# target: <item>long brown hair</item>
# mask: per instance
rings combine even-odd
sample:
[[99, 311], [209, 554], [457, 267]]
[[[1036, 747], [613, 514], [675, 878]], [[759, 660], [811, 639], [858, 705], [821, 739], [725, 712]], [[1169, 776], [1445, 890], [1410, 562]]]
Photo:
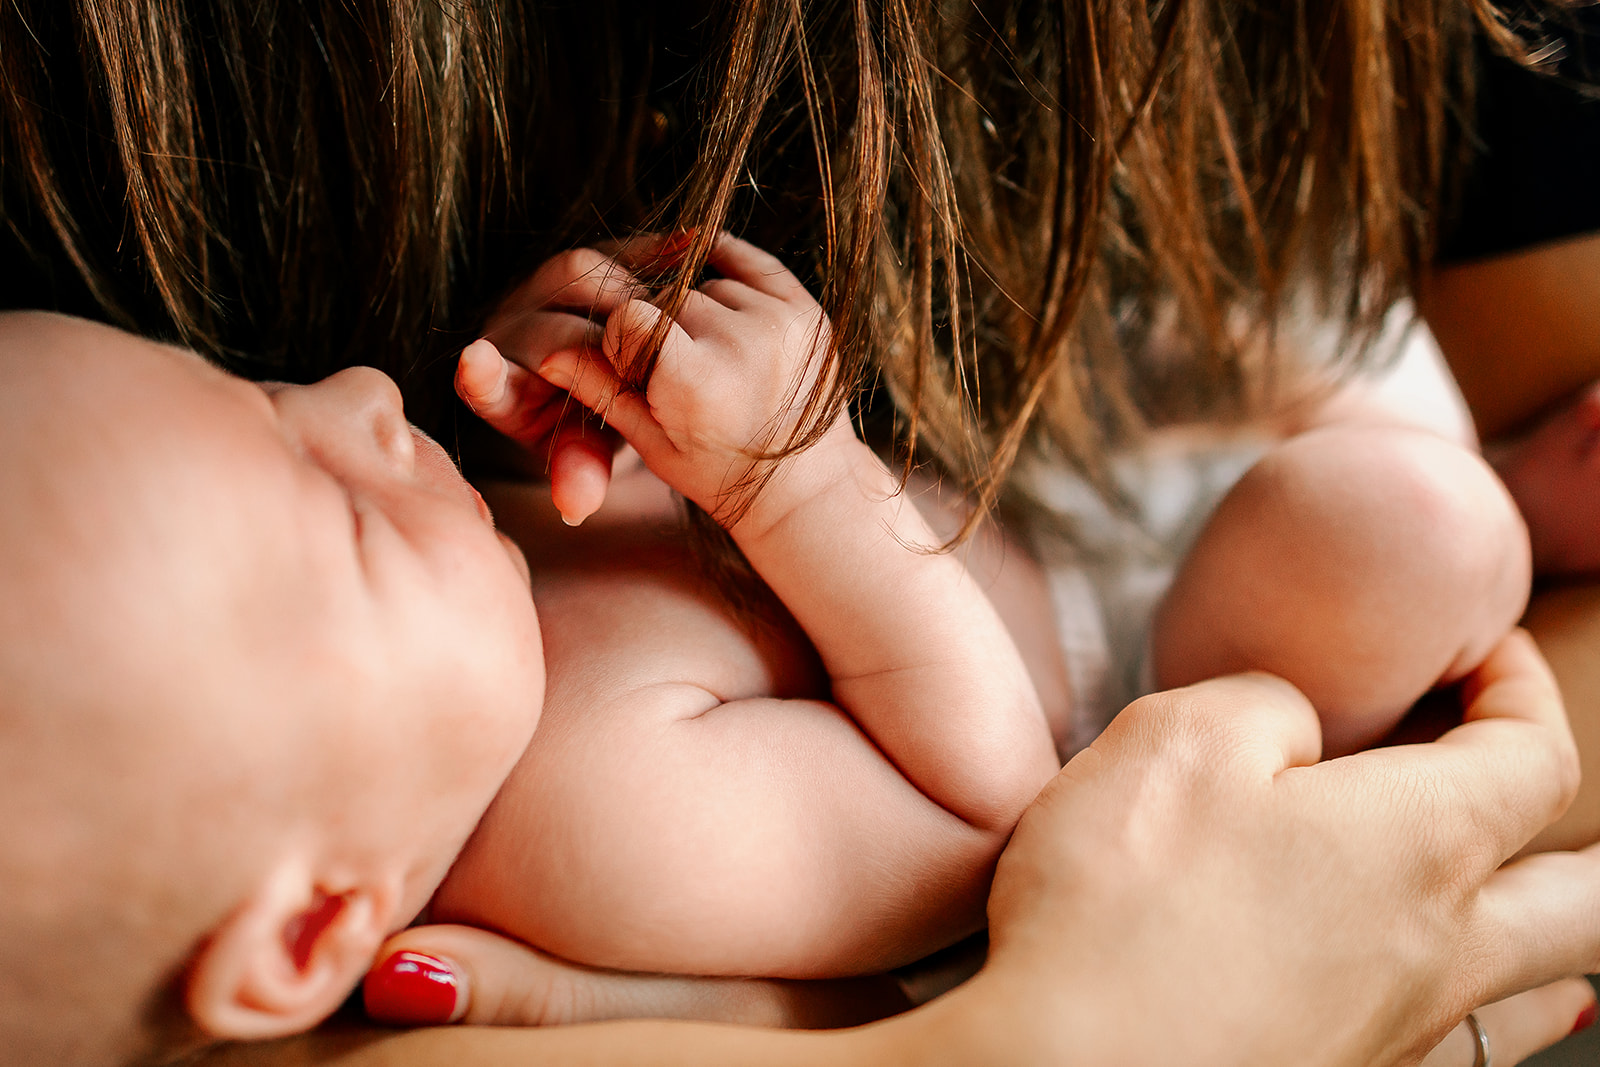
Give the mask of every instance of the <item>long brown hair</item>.
[[680, 149], [644, 173], [660, 38], [668, 31], [662, 5], [537, 4], [530, 0], [344, 0], [274, 6], [234, 0], [22, 0], [0, 7], [0, 186], [10, 261], [36, 263], [34, 300], [186, 343], [247, 374], [306, 379], [356, 361], [382, 366], [423, 393], [439, 391], [426, 369], [460, 342], [515, 271], [567, 243], [648, 225], [694, 227], [699, 239], [666, 302], [692, 285], [714, 231], [729, 224], [783, 250], [814, 285], [834, 324], [836, 373], [812, 400], [810, 430], [866, 389], [893, 402], [892, 436], [919, 447], [993, 503], [1016, 455], [1038, 451], [1095, 472], [1108, 447], [1152, 421], [1247, 410], [1272, 381], [1274, 327], [1298, 300], [1344, 321], [1352, 357], [1430, 259], [1472, 96], [1474, 32], [1515, 50], [1521, 39], [1489, 0], [1304, 0], [1268, 5], [1206, 0], [742, 0], [688, 22], [702, 61], [677, 80]]
[[[564, 38], [583, 43], [577, 7], [502, 0], [359, 0], [274, 4], [242, 0], [17, 0], [0, 8], [0, 252], [14, 281], [3, 299], [11, 306], [48, 306], [190, 346], [247, 376], [306, 380], [356, 362], [382, 367], [410, 387], [411, 399], [433, 399], [441, 381], [429, 368], [455, 348], [498, 286], [542, 248], [588, 236], [594, 208], [628, 201], [632, 183], [622, 149], [625, 105], [638, 95], [639, 66], [558, 46]], [[619, 25], [626, 21], [613, 0], [593, 0], [584, 11]], [[572, 122], [545, 122], [549, 114], [572, 114]], [[588, 50], [607, 58], [606, 41]]]
[[357, 362], [386, 368], [421, 402], [447, 395], [448, 358], [519, 272], [560, 247], [647, 226], [695, 229], [684, 271], [663, 281], [668, 306], [693, 284], [715, 231], [726, 224], [781, 252], [813, 284], [833, 322], [835, 372], [810, 401], [811, 420], [789, 447], [857, 398], [890, 438], [918, 448], [994, 505], [1017, 456], [1035, 454], [1097, 472], [1108, 448], [1153, 421], [1244, 412], [1263, 398], [1280, 356], [1274, 328], [1304, 304], [1344, 322], [1351, 360], [1430, 260], [1472, 105], [1475, 32], [1531, 60], [1538, 32], [1510, 23], [1486, 0], [731, 0], [699, 14], [621, 0], [10, 0], [0, 5], [0, 303], [68, 310], [190, 346], [246, 375], [307, 380]]
[[1514, 23], [1487, 0], [1306, 0], [1264, 5], [1215, 0], [932, 0], [841, 0], [837, 3], [747, 0], [729, 34], [724, 79], [678, 216], [704, 231], [736, 210], [739, 180], [752, 200], [762, 194], [764, 128], [782, 132], [803, 99], [820, 180], [816, 255], [821, 297], [837, 328], [840, 387], [816, 400], [817, 425], [863, 384], [890, 396], [900, 442], [919, 446], [976, 492], [983, 509], [999, 500], [1016, 457], [1036, 453], [1100, 476], [1107, 450], [1157, 421], [1251, 415], [1276, 398], [1280, 324], [1295, 315], [1342, 323], [1341, 361], [1361, 363], [1391, 306], [1414, 289], [1435, 251], [1454, 186], [1470, 155], [1476, 35], [1529, 64], [1540, 59], [1537, 22]]

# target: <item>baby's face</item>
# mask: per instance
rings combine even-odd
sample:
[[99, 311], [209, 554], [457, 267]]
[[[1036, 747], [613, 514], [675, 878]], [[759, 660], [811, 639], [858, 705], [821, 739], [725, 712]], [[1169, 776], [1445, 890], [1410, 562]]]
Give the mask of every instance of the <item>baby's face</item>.
[[[160, 803], [149, 791], [187, 795], [187, 782], [216, 779], [197, 795], [237, 796], [260, 817], [306, 818], [306, 833], [335, 835], [354, 871], [376, 856], [405, 870], [392, 902], [397, 925], [419, 910], [520, 754], [539, 716], [544, 682], [540, 639], [521, 553], [494, 530], [488, 510], [438, 446], [406, 423], [394, 384], [374, 370], [351, 369], [312, 386], [258, 386], [227, 376], [192, 354], [95, 326], [40, 316], [6, 324], [7, 351], [27, 350], [0, 368], [0, 447], [38, 459], [4, 484], [14, 501], [0, 516], [0, 536], [17, 549], [0, 567], [12, 607], [0, 607], [0, 625], [14, 635], [15, 673], [37, 677], [58, 702], [115, 709], [60, 740], [66, 757], [37, 787], [98, 820]], [[50, 720], [30, 729], [63, 733]]]
[[[229, 462], [236, 481], [286, 520], [270, 537], [303, 541], [302, 569], [283, 578], [301, 584], [303, 600], [275, 596], [263, 624], [278, 633], [309, 632], [322, 634], [320, 648], [356, 649], [356, 657], [327, 662], [296, 655], [290, 661], [312, 682], [342, 693], [353, 679], [364, 691], [340, 703], [350, 747], [336, 757], [334, 771], [364, 778], [375, 802], [368, 815], [401, 842], [446, 812], [438, 832], [446, 845], [429, 855], [412, 903], [419, 908], [525, 746], [539, 714], [544, 686], [542, 649], [522, 551], [494, 527], [489, 510], [439, 445], [405, 421], [396, 386], [380, 372], [357, 367], [310, 386], [255, 386], [227, 378], [220, 387], [239, 396], [233, 438], [250, 449]], [[209, 378], [212, 368], [190, 362], [184, 371]]]

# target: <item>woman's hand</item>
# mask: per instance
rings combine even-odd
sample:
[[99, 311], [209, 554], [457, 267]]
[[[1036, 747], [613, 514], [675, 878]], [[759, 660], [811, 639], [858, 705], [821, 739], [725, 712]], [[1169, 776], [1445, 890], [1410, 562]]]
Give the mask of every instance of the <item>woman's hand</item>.
[[[1505, 641], [1465, 686], [1466, 722], [1435, 742], [1370, 751], [1320, 764], [1316, 715], [1288, 684], [1259, 674], [1218, 680], [1137, 701], [1051, 783], [1023, 819], [997, 870], [990, 905], [992, 956], [982, 975], [929, 1009], [990, 1018], [995, 1025], [974, 1036], [973, 1062], [1378, 1065], [1412, 1063], [1450, 1034], [1474, 1008], [1591, 968], [1600, 962], [1600, 856], [1594, 851], [1538, 855], [1500, 866], [1567, 805], [1577, 785], [1577, 757], [1553, 681], [1531, 641], [1520, 631]], [[1590, 999], [1571, 986], [1484, 1012], [1503, 1037], [1498, 1066], [1567, 1034]]]
[[462, 926], [441, 925], [410, 928], [390, 939], [363, 985], [367, 1013], [377, 1021], [408, 1026], [448, 1023], [537, 1026], [631, 1018], [693, 1019], [783, 1028], [822, 1029], [855, 1025], [902, 1011], [909, 1006], [897, 983], [886, 976], [811, 982], [637, 974], [602, 971], [563, 961], [491, 932]]
[[[871, 1029], [871, 1040], [928, 1063], [1385, 1065], [1415, 1063], [1436, 1044], [1429, 1067], [1469, 1067], [1473, 1051], [1460, 1022], [1470, 1010], [1513, 996], [1480, 1012], [1502, 1067], [1560, 1038], [1591, 1015], [1592, 995], [1572, 980], [1512, 995], [1595, 967], [1600, 958], [1600, 857], [1593, 849], [1502, 862], [1564, 806], [1575, 785], [1575, 755], [1553, 682], [1530, 641], [1520, 632], [1507, 640], [1466, 685], [1467, 722], [1435, 742], [1371, 751], [1320, 764], [1316, 716], [1295, 690], [1265, 675], [1221, 679], [1136, 702], [1049, 785], [1022, 821], [997, 870], [990, 905], [992, 954], [978, 978], [926, 1006]], [[533, 989], [549, 988], [549, 961], [520, 947], [446, 940], [457, 934], [418, 929], [395, 943], [433, 949], [470, 977], [467, 1018], [506, 1022], [549, 1018]], [[610, 1009], [772, 1021], [773, 983], [709, 984], [623, 977], [660, 986], [614, 987], [603, 994]], [[769, 999], [752, 1011], [749, 989]]]

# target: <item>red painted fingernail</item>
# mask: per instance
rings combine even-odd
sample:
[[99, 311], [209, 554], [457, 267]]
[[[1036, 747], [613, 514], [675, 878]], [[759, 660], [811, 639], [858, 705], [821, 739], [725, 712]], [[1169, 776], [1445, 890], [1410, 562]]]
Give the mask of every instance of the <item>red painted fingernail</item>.
[[697, 232], [696, 228], [689, 227], [677, 230], [668, 235], [658, 247], [656, 257], [660, 260], [670, 262], [680, 259], [688, 250], [693, 243]]
[[459, 989], [458, 978], [447, 963], [434, 957], [414, 952], [400, 951], [391, 955], [367, 975], [363, 988], [364, 1005], [369, 1016], [378, 1021], [408, 1025], [435, 1025], [449, 1022], [455, 1013]]
[[1600, 1016], [1600, 1006], [1592, 1001], [1578, 1016], [1571, 1033], [1575, 1034], [1592, 1026]]

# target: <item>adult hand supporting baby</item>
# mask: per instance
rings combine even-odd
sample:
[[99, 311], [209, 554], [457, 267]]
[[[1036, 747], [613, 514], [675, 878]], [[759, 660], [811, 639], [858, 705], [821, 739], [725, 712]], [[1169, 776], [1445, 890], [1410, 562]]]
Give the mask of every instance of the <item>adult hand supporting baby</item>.
[[[1449, 1034], [1467, 1012], [1517, 992], [1592, 969], [1600, 957], [1600, 852], [1546, 854], [1499, 866], [1566, 805], [1577, 785], [1576, 755], [1551, 676], [1525, 633], [1504, 642], [1466, 685], [1467, 722], [1434, 743], [1370, 751], [1320, 764], [1312, 709], [1291, 688], [1266, 676], [1238, 676], [1144, 699], [1126, 710], [1090, 749], [1071, 762], [1024, 818], [999, 866], [990, 903], [992, 960], [970, 994], [1021, 1005], [1019, 1014], [1060, 1019], [1051, 1041], [995, 1060], [1141, 1063], [1408, 1064]], [[1593, 996], [1569, 982], [1483, 1014], [1501, 1065], [1567, 1034]], [[996, 1040], [1037, 1040], [1041, 1033], [997, 1027]], [[1070, 982], [1040, 980], [1044, 974], [1076, 970], [1082, 977]], [[1429, 1062], [1470, 1064], [1471, 1054]]]
[[909, 1006], [897, 983], [885, 976], [810, 982], [608, 972], [570, 963], [489, 931], [454, 924], [413, 927], [393, 937], [379, 954], [380, 962], [367, 977], [363, 996], [369, 1015], [383, 1022], [412, 1026], [454, 1022], [483, 1025], [541, 1026], [641, 1017], [694, 1019], [781, 1028], [820, 1029], [857, 1025], [903, 1011]]
[[[1032, 1063], [1381, 1065], [1412, 1063], [1443, 1040], [1428, 1065], [1467, 1067], [1472, 1057], [1459, 1020], [1483, 1004], [1593, 968], [1600, 959], [1600, 853], [1542, 854], [1499, 866], [1565, 805], [1576, 785], [1576, 755], [1549, 672], [1525, 635], [1518, 632], [1466, 683], [1467, 722], [1435, 742], [1371, 751], [1320, 764], [1316, 717], [1295, 690], [1264, 675], [1222, 679], [1139, 700], [1051, 783], [1023, 819], [997, 870], [990, 906], [992, 952], [980, 975], [943, 998], [893, 1019], [829, 1036], [647, 1024], [558, 1030], [435, 1030], [311, 1048], [316, 1063], [462, 1064], [525, 1055], [553, 1062]], [[471, 1018], [505, 1023], [543, 1021], [524, 1014], [529, 989], [549, 986], [549, 960], [493, 941], [419, 927], [391, 943], [444, 955], [470, 978]], [[1480, 1012], [1502, 1067], [1563, 1036], [1594, 1001], [1580, 982], [1558, 981]], [[684, 984], [677, 1004], [701, 1015], [735, 987], [695, 986]], [[236, 1050], [229, 1064], [286, 1062], [277, 1051]]]

